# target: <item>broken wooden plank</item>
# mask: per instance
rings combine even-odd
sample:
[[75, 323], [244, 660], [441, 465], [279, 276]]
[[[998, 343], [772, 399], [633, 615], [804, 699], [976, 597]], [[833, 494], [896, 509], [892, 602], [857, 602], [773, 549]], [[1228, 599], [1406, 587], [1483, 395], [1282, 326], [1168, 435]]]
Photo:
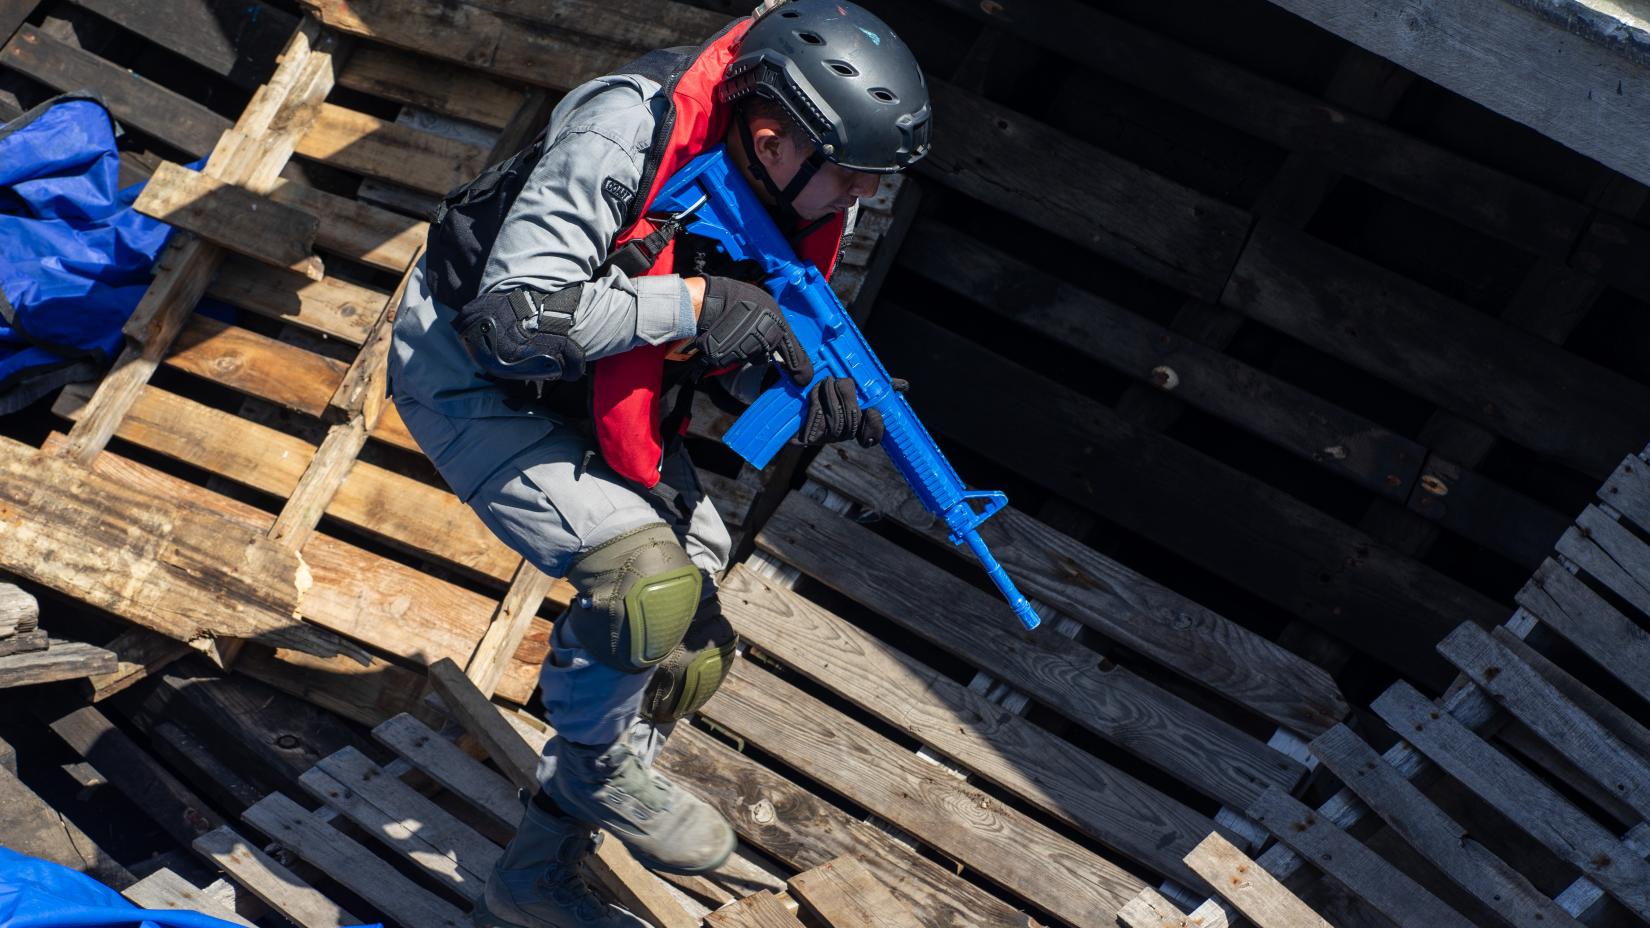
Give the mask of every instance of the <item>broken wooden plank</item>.
[[1076, 827], [1106, 845], [1173, 878], [1190, 879], [1180, 860], [1215, 824], [1147, 784], [996, 705], [965, 686], [884, 645], [819, 606], [764, 579], [743, 564], [730, 570], [721, 586], [722, 607], [742, 638], [809, 678], [1027, 802]]
[[1282, 842], [1399, 925], [1426, 925], [1430, 928], [1474, 928], [1471, 921], [1461, 916], [1369, 848], [1279, 789], [1272, 788], [1247, 810], [1250, 816], [1267, 827]]
[[[803, 928], [802, 922], [771, 892], [759, 892], [736, 901], [708, 915], [704, 923], [711, 928]], [[839, 924], [870, 925], [871, 921], [839, 922]]]
[[[1023, 592], [1193, 681], [1296, 732], [1309, 735], [1328, 729], [1350, 709], [1330, 675], [1313, 663], [1102, 554], [1010, 505], [979, 526], [981, 535]], [[808, 477], [935, 542], [936, 549], [971, 561], [972, 553], [950, 543], [944, 523], [922, 507], [882, 450], [837, 445], [814, 457]]]
[[[1114, 863], [1008, 807], [786, 683], [749, 661], [738, 661], [712, 702], [701, 709], [701, 715], [838, 793], [911, 833], [914, 837], [974, 869], [978, 875], [1075, 925], [1097, 924], [1110, 917], [1139, 890], [1142, 881]], [[1061, 867], [1048, 868], [1043, 861], [1061, 859]], [[960, 808], [970, 809], [967, 818], [955, 814]]]
[[214, 242], [223, 247], [278, 268], [289, 270], [318, 281], [324, 276], [323, 262], [313, 253], [318, 221], [314, 216], [171, 162], [160, 164], [132, 206], [141, 213]]
[[478, 175], [485, 166], [485, 149], [330, 104], [322, 104], [313, 126], [300, 139], [295, 150], [297, 154], [343, 170], [400, 184], [427, 193], [441, 196]]
[[123, 690], [146, 677], [149, 673], [172, 662], [192, 650], [189, 645], [142, 627], [135, 627], [123, 631], [104, 647], [116, 656], [118, 663], [114, 671], [88, 678], [91, 699], [94, 703]]
[[220, 902], [169, 869], [161, 868], [121, 891], [123, 895], [141, 908], [157, 910], [183, 910], [202, 914], [248, 928], [257, 928], [251, 922], [223, 906]]
[[1333, 928], [1307, 907], [1269, 873], [1218, 834], [1211, 834], [1186, 857], [1186, 864], [1199, 873], [1206, 882], [1260, 928]]
[[1559, 857], [1574, 866], [1640, 917], [1650, 914], [1650, 865], [1554, 790], [1497, 751], [1451, 715], [1436, 707], [1413, 688], [1400, 680], [1375, 701], [1372, 708], [1388, 725], [1445, 771]]
[[1403, 839], [1457, 885], [1471, 893], [1511, 926], [1523, 926], [1538, 922], [1558, 928], [1579, 928], [1578, 922], [1448, 816], [1424, 794], [1347, 727], [1341, 724], [1312, 741], [1310, 751]]
[[[951, 574], [800, 495], [788, 496], [757, 536], [758, 547], [945, 650], [1013, 684], [1075, 722], [1223, 802], [1245, 806], [1272, 783], [1289, 789], [1305, 774], [1302, 765], [1194, 705], [1076, 643], [1017, 634], [1011, 614], [1000, 598], [969, 587]], [[933, 603], [947, 603], [944, 622], [933, 621]]]
[[299, 878], [287, 868], [242, 838], [229, 827], [224, 826], [200, 836], [192, 842], [192, 848], [213, 861], [238, 884], [301, 928], [332, 928], [360, 924], [360, 920]]
[[397, 873], [393, 867], [280, 793], [273, 793], [245, 811], [245, 820], [395, 920], [407, 925], [430, 926], [434, 928], [468, 928], [471, 920], [456, 908]]
[[817, 918], [833, 928], [860, 926], [864, 928], [916, 928], [917, 924], [909, 910], [890, 893], [856, 857], [842, 856], [791, 877], [787, 882], [791, 896]]
[[96, 90], [114, 117], [194, 157], [210, 153], [222, 134], [231, 127], [231, 122], [213, 111], [91, 53], [59, 41], [32, 26], [24, 25], [0, 53], [0, 62], [59, 91]]

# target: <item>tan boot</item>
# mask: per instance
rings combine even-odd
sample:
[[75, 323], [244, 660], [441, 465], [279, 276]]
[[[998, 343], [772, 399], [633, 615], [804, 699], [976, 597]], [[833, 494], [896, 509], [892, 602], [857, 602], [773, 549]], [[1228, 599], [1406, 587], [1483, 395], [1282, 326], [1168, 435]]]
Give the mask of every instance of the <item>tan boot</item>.
[[491, 873], [484, 894], [471, 915], [477, 928], [649, 928], [648, 923], [621, 907], [604, 902], [593, 894], [580, 873], [580, 862], [592, 852], [598, 839], [587, 825], [569, 817], [555, 815], [529, 801], [519, 829]]

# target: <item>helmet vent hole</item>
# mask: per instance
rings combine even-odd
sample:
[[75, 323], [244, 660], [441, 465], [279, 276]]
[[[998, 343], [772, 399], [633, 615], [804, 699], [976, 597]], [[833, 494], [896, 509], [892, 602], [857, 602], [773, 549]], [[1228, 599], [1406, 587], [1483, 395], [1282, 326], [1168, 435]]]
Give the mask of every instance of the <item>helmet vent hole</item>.
[[798, 32], [796, 34], [798, 39], [804, 43], [809, 45], [822, 46], [826, 44], [825, 40], [817, 34], [810, 32]]
[[859, 71], [853, 66], [845, 61], [837, 60], [826, 62], [829, 68], [839, 75], [847, 77], [854, 77], [859, 75]]
[[799, 18], [800, 14], [794, 10], [787, 10], [780, 13], [781, 18], [785, 18], [792, 19]]
[[891, 91], [885, 88], [874, 88], [868, 91], [871, 96], [881, 102], [890, 104], [898, 102], [898, 97]]

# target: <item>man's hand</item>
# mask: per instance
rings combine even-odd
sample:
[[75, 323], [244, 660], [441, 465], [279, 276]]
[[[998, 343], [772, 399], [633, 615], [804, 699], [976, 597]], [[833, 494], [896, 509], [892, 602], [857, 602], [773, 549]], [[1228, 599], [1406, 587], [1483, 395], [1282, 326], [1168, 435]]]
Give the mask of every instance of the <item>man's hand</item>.
[[[698, 334], [692, 342], [714, 369], [740, 363], [765, 363], [772, 358], [801, 387], [813, 379], [813, 366], [772, 296], [761, 287], [724, 277], [706, 276], [703, 280], [703, 296], [699, 303]], [[697, 288], [689, 285], [690, 294]]]
[[[813, 446], [854, 439], [863, 447], [872, 447], [881, 442], [885, 428], [881, 413], [875, 409], [861, 409], [858, 404], [855, 384], [851, 378], [825, 377], [809, 392], [806, 412], [796, 440], [800, 445]], [[895, 390], [903, 394], [909, 384], [902, 379], [890, 378]]]

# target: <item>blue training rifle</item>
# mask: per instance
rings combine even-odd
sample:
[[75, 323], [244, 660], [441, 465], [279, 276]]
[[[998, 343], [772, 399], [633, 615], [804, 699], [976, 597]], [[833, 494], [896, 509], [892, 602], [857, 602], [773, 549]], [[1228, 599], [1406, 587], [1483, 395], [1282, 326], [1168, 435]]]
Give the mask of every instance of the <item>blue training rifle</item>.
[[[817, 267], [799, 259], [720, 145], [699, 156], [670, 178], [652, 203], [653, 211], [672, 215], [694, 234], [715, 241], [733, 260], [752, 260], [763, 270], [765, 284], [814, 365], [814, 382], [799, 388], [788, 376], [763, 393], [725, 434], [724, 442], [754, 467], [761, 470], [802, 425], [808, 390], [827, 375], [853, 379], [862, 408], [879, 410], [886, 428], [881, 447], [927, 510], [945, 520], [952, 544], [967, 544], [1027, 629], [1036, 628], [1041, 620], [979, 535], [978, 526], [1008, 503], [1003, 492], [968, 490], [902, 395], [894, 389], [887, 372]], [[984, 511], [975, 511], [974, 500], [984, 501]]]

